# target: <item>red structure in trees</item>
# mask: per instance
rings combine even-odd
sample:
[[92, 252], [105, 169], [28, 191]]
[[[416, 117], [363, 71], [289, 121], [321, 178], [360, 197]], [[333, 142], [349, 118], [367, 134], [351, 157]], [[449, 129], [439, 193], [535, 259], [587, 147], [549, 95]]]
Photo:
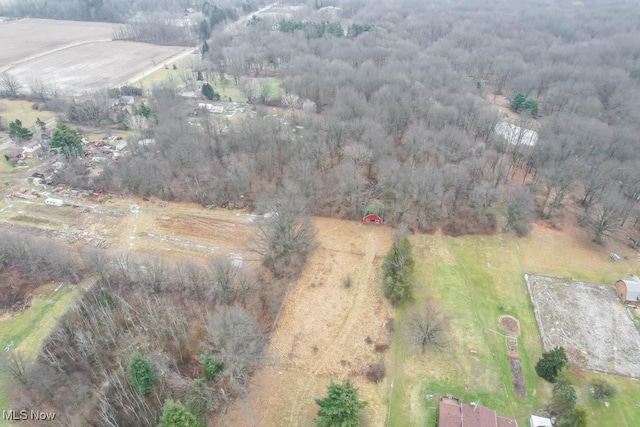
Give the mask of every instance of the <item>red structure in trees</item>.
[[375, 214], [367, 214], [363, 219], [363, 223], [367, 224], [368, 223], [382, 224], [383, 223], [383, 219], [379, 216]]

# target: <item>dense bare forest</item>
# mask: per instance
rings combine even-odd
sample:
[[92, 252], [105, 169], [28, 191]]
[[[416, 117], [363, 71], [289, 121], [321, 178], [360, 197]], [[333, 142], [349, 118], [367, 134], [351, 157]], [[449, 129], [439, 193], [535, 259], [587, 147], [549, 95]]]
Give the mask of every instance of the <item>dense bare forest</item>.
[[[507, 1], [481, 5], [470, 2], [387, 2], [345, 1], [302, 4], [288, 17], [255, 19], [237, 36], [215, 27], [208, 33], [206, 59], [193, 70], [209, 77], [228, 76], [244, 89], [258, 114], [222, 130], [210, 125], [198, 129], [188, 124], [183, 100], [172, 86], [156, 90], [152, 104], [158, 115], [158, 125], [145, 133], [158, 141], [159, 149], [142, 150], [134, 157], [113, 167], [100, 181], [89, 185], [202, 203], [240, 204], [285, 186], [305, 196], [312, 214], [356, 218], [370, 201], [385, 205], [387, 222], [405, 222], [425, 232], [440, 227], [452, 234], [492, 232], [500, 227], [525, 235], [533, 215], [534, 197], [539, 215], [554, 220], [572, 195], [581, 203], [580, 222], [592, 226], [596, 241], [633, 218], [640, 181], [637, 164], [638, 100], [640, 77], [638, 10], [626, 2], [587, 2], [545, 3], [529, 9]], [[515, 129], [539, 131], [537, 143], [507, 140], [496, 132], [496, 125], [505, 119], [492, 103], [500, 95], [533, 103], [536, 109], [511, 106], [520, 114], [510, 119]], [[264, 104], [273, 104], [267, 88], [252, 79], [263, 76], [279, 76], [285, 93], [277, 104], [290, 110], [285, 119], [274, 116]]]

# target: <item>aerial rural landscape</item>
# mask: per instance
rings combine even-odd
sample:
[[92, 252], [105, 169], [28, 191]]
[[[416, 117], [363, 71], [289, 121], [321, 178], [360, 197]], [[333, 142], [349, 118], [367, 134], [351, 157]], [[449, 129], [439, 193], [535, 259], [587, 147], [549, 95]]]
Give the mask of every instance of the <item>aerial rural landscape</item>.
[[487, 4], [473, 0], [284, 0], [30, 1], [0, 0], [0, 394], [1, 426], [329, 426], [530, 427], [637, 426], [640, 413], [640, 6], [621, 0], [549, 1], [534, 5], [501, 0]]

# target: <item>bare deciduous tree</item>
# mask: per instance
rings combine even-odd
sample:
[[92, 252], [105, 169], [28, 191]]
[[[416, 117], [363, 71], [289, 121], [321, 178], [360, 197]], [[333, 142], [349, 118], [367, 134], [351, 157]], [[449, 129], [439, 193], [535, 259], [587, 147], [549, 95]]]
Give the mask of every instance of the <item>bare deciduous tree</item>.
[[0, 74], [0, 96], [10, 98], [18, 98], [21, 94], [21, 90], [22, 86], [15, 77], [5, 71]]
[[406, 332], [407, 340], [411, 346], [425, 353], [427, 349], [442, 350], [447, 347], [450, 341], [449, 333], [450, 331], [449, 318], [438, 307], [430, 303], [422, 307], [417, 308], [410, 316], [406, 324]]
[[208, 337], [216, 352], [220, 355], [225, 367], [224, 374], [228, 376], [231, 382], [238, 386], [246, 383], [249, 374], [260, 365], [266, 341], [263, 333], [255, 319], [241, 307], [237, 306], [230, 307], [226, 306], [219, 309], [209, 320], [207, 326]]
[[263, 257], [263, 264], [278, 276], [285, 275], [290, 268], [298, 269], [303, 265], [307, 257], [314, 247], [315, 239], [315, 234], [313, 225], [307, 211], [305, 202], [302, 195], [295, 193], [283, 194], [265, 202], [261, 208], [265, 213], [258, 224], [258, 234], [256, 238], [254, 250]]

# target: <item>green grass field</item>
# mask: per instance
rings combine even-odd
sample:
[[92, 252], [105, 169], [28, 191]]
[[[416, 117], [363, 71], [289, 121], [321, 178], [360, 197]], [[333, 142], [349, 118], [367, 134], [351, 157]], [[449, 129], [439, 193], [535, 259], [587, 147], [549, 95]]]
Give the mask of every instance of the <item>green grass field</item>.
[[[49, 335], [55, 326], [57, 321], [74, 302], [78, 294], [77, 288], [65, 287], [55, 292], [51, 289], [42, 291], [41, 295], [35, 298], [30, 308], [19, 314], [0, 321], [0, 351], [4, 351], [11, 344], [12, 348], [24, 354], [29, 361], [35, 359], [44, 339]], [[8, 409], [8, 394], [10, 385], [8, 380], [0, 377], [0, 411]], [[0, 426], [6, 425], [0, 419]]]
[[[546, 272], [545, 265], [539, 265], [532, 250], [549, 250], [534, 237], [518, 240], [508, 236], [450, 238], [439, 234], [431, 236], [420, 235], [412, 237], [416, 267], [415, 306], [433, 301], [451, 316], [451, 343], [446, 351], [420, 355], [408, 350], [402, 328], [403, 321], [411, 307], [402, 307], [397, 310], [396, 322], [397, 330], [391, 350], [389, 377], [392, 387], [387, 426], [417, 425], [436, 426], [438, 399], [443, 394], [451, 394], [467, 402], [478, 401], [483, 405], [497, 410], [499, 415], [517, 418], [519, 425], [526, 426], [526, 417], [545, 406], [550, 397], [550, 386], [535, 375], [534, 366], [542, 352], [542, 344], [523, 278], [524, 271]], [[636, 406], [640, 400], [640, 382], [628, 378], [588, 373], [584, 379], [576, 379], [580, 397], [579, 404], [585, 407], [589, 415], [590, 425], [632, 426], [640, 415], [640, 408]], [[514, 394], [505, 341], [498, 327], [498, 318], [502, 315], [512, 315], [520, 321], [521, 332], [518, 342], [527, 391], [527, 400], [520, 400]], [[604, 377], [620, 389], [622, 394], [612, 400], [610, 409], [588, 397], [588, 379], [596, 376]], [[615, 266], [613, 271], [609, 271], [611, 264], [603, 261], [602, 265], [596, 263], [582, 273], [589, 278], [615, 277], [620, 266]], [[571, 269], [568, 255], [565, 266], [562, 256], [551, 267], [551, 273], [557, 274], [565, 269]], [[614, 411], [616, 423], [607, 423]], [[471, 349], [479, 351], [477, 356], [469, 354]]]
[[17, 119], [21, 120], [23, 126], [30, 127], [35, 126], [37, 117], [44, 121], [46, 121], [55, 117], [55, 113], [50, 111], [39, 111], [32, 108], [33, 103], [29, 101], [19, 100], [10, 100], [2, 98], [0, 100], [0, 116], [7, 125], [11, 122]]
[[[189, 69], [190, 64], [193, 60], [193, 56], [189, 56], [181, 59], [176, 64], [177, 69], [173, 69], [172, 64], [167, 64], [166, 68], [159, 69], [145, 77], [134, 85], [148, 91], [156, 85], [172, 81], [180, 88], [184, 88], [185, 85], [181, 76], [186, 72], [190, 72]], [[223, 80], [219, 74], [215, 74], [209, 82], [213, 87], [216, 92], [220, 94], [222, 102], [230, 102], [245, 103], [248, 99], [244, 93], [235, 83], [233, 78], [227, 75]], [[264, 80], [268, 82], [270, 86], [270, 99], [276, 99], [280, 97], [282, 93], [280, 86], [281, 81], [276, 78], [258, 78], [255, 80]]]

